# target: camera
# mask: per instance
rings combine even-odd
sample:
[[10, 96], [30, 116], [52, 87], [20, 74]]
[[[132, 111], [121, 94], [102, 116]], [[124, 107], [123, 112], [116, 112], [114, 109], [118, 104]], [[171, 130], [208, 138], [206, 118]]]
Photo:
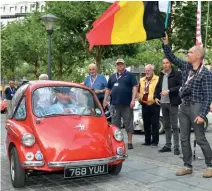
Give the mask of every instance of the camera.
[[182, 98], [187, 97], [185, 96], [190, 96], [191, 94], [191, 88], [188, 86], [184, 86], [180, 88], [179, 92], [179, 96]]

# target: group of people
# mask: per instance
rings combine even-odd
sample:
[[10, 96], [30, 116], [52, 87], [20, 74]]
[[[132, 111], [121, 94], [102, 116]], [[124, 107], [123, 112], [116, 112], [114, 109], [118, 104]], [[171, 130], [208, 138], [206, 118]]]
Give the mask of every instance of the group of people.
[[[183, 61], [175, 56], [168, 44], [168, 35], [162, 39], [165, 57], [162, 61], [162, 70], [158, 76], [154, 74], [154, 66], [150, 64], [145, 66], [145, 76], [140, 79], [138, 84], [132, 73], [126, 70], [126, 65], [123, 59], [116, 60], [116, 70], [118, 71], [110, 76], [107, 84], [100, 83], [102, 88], [96, 89], [94, 88], [95, 81], [92, 75], [88, 76], [84, 84], [98, 92], [97, 90], [104, 94], [103, 107], [106, 107], [108, 96], [110, 96], [111, 100], [112, 123], [121, 128], [121, 118], [123, 119], [128, 137], [128, 149], [133, 149], [132, 139], [133, 127], [133, 108], [137, 97], [142, 107], [142, 115], [145, 133], [145, 142], [141, 145], [150, 146], [148, 145], [157, 146], [159, 142], [159, 123], [160, 109], [162, 110], [165, 133], [166, 143], [159, 151], [160, 153], [171, 152], [172, 148], [172, 133], [173, 135], [174, 155], [180, 155], [180, 139], [184, 164], [183, 168], [176, 172], [177, 177], [192, 173], [192, 155], [190, 139], [191, 126], [194, 130], [195, 138], [202, 150], [205, 158], [205, 162], [207, 167], [203, 173], [203, 177], [208, 178], [212, 177], [212, 150], [205, 136], [204, 127], [204, 122], [209, 111], [212, 111], [212, 74], [203, 64], [205, 53], [203, 48], [198, 46], [192, 47], [188, 52], [187, 56], [187, 61]], [[172, 67], [172, 63], [178, 67], [181, 72]], [[178, 118], [180, 123], [180, 134], [178, 126]], [[96, 70], [96, 75], [99, 75]]]
[[[112, 117], [112, 123], [120, 128], [122, 118], [123, 120], [128, 137], [128, 149], [133, 149], [132, 137], [133, 133], [133, 110], [136, 98], [142, 106], [142, 115], [145, 133], [145, 142], [141, 145], [150, 146], [158, 146], [159, 140], [159, 123], [160, 109], [162, 110], [165, 133], [166, 143], [159, 151], [160, 153], [171, 152], [172, 148], [172, 136], [173, 134], [174, 155], [180, 155], [180, 139], [184, 164], [183, 168], [176, 172], [177, 177], [192, 173], [192, 155], [190, 139], [190, 131], [192, 126], [197, 143], [202, 149], [207, 167], [202, 176], [208, 178], [212, 177], [212, 150], [205, 136], [204, 127], [204, 121], [207, 115], [210, 110], [210, 106], [212, 102], [212, 73], [202, 64], [205, 55], [204, 48], [197, 46], [192, 47], [188, 52], [187, 57], [187, 61], [183, 61], [175, 56], [168, 44], [168, 37], [167, 35], [162, 39], [163, 43], [163, 48], [165, 56], [162, 61], [162, 70], [158, 76], [154, 74], [154, 66], [150, 64], [145, 66], [145, 76], [140, 79], [138, 83], [134, 75], [130, 72], [126, 70], [126, 64], [123, 59], [119, 59], [115, 62], [117, 71], [109, 77], [108, 83], [104, 75], [98, 73], [96, 64], [89, 64], [89, 76], [87, 76], [83, 84], [93, 90], [96, 94], [104, 109], [108, 105], [107, 100], [110, 96], [110, 101]], [[64, 100], [67, 102], [70, 89], [61, 89], [57, 91], [57, 97], [59, 101]], [[10, 87], [5, 90], [6, 98], [10, 101], [16, 91], [12, 82], [10, 82]], [[53, 110], [61, 110], [61, 105], [55, 105]], [[172, 65], [172, 63], [178, 67], [181, 71], [176, 70]], [[180, 134], [178, 126], [178, 118], [180, 123]]]

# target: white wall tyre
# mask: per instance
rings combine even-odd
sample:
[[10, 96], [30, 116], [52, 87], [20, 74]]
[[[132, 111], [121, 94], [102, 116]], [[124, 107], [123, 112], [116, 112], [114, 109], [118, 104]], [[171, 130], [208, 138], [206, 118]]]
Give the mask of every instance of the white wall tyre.
[[20, 163], [17, 150], [15, 147], [13, 147], [10, 152], [10, 171], [12, 184], [14, 188], [20, 188], [25, 186], [25, 171], [20, 165]]
[[208, 118], [206, 116], [206, 120], [204, 122], [204, 130], [206, 131], [208, 127]]
[[159, 134], [163, 134], [164, 133], [164, 129], [163, 118], [161, 116], [159, 119]]

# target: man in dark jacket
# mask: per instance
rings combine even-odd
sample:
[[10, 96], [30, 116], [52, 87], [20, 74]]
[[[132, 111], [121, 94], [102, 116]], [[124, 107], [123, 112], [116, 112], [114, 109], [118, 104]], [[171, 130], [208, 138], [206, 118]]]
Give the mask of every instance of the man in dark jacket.
[[181, 73], [180, 71], [176, 71], [172, 66], [170, 61], [166, 58], [164, 58], [162, 62], [163, 67], [163, 71], [160, 73], [159, 78], [158, 85], [157, 83], [155, 94], [155, 98], [156, 104], [161, 105], [162, 110], [164, 127], [165, 131], [166, 138], [166, 142], [165, 146], [158, 152], [171, 152], [171, 145], [172, 131], [173, 130], [174, 149], [174, 153], [175, 155], [179, 155], [180, 154], [179, 145], [179, 138], [178, 117], [178, 107], [181, 102], [181, 100], [179, 96], [179, 90], [182, 84], [182, 78]]

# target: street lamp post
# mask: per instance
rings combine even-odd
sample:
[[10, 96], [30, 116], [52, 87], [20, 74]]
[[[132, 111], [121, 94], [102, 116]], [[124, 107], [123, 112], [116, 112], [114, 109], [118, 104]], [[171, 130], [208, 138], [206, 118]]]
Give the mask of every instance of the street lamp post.
[[43, 16], [42, 15], [41, 19], [44, 23], [46, 27], [46, 30], [48, 34], [48, 75], [50, 81], [51, 79], [51, 36], [53, 32], [54, 21], [55, 22], [57, 18], [55, 15], [51, 14], [48, 14]]

